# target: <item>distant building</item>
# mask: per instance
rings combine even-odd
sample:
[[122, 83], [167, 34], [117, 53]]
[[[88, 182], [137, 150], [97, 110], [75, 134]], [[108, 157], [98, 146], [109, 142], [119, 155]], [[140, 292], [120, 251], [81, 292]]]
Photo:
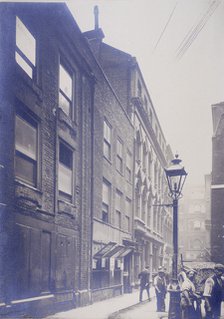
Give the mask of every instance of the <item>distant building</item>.
[[184, 187], [184, 195], [179, 202], [180, 203], [179, 214], [179, 221], [178, 225], [179, 233], [179, 251], [182, 256], [184, 262], [207, 261], [211, 261], [210, 240], [210, 175], [205, 175], [205, 185], [197, 186], [191, 186], [190, 188]]
[[224, 102], [212, 105], [213, 131], [212, 146], [212, 168], [211, 191], [211, 245], [212, 261], [216, 262], [220, 262], [224, 263], [224, 258], [223, 254], [224, 248], [224, 221], [223, 217], [224, 205], [224, 172], [223, 168], [224, 160]]

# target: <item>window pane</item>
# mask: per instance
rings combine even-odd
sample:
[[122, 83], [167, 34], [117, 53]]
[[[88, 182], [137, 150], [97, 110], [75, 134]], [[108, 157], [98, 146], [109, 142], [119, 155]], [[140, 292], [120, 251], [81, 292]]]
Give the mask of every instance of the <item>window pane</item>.
[[126, 163], [127, 167], [131, 170], [131, 155], [128, 151], [126, 157]]
[[62, 65], [60, 65], [60, 88], [69, 99], [70, 100], [72, 100], [72, 78], [68, 72], [66, 71]]
[[122, 160], [118, 155], [117, 158], [117, 162], [116, 160], [117, 166], [116, 167], [119, 172], [122, 172], [123, 168], [123, 164]]
[[60, 163], [64, 164], [64, 166], [65, 166], [71, 170], [72, 168], [72, 160], [73, 156], [71, 155], [73, 155], [71, 150], [62, 143], [60, 143], [59, 150], [59, 159]]
[[65, 113], [66, 114], [69, 116], [71, 115], [71, 102], [68, 100], [59, 92], [59, 105], [61, 108]]
[[109, 125], [104, 121], [104, 137], [110, 145], [111, 142], [111, 129]]
[[102, 203], [102, 219], [104, 222], [108, 222], [108, 219], [109, 209], [108, 205], [107, 205], [104, 203]]
[[122, 209], [121, 210], [122, 206], [122, 197], [121, 193], [117, 192], [116, 193], [116, 200], [115, 198], [116, 202], [115, 204], [116, 206], [116, 210], [121, 211]]
[[122, 143], [118, 140], [117, 141], [117, 153], [121, 159], [123, 157], [122, 154], [123, 156], [122, 151], [123, 147]]
[[27, 122], [21, 118], [17, 116], [16, 117], [15, 140], [16, 146], [16, 150], [17, 150], [26, 155], [34, 160], [38, 159], [37, 158], [37, 129]]
[[70, 195], [72, 195], [72, 170], [67, 168], [63, 164], [59, 163], [59, 167], [58, 184], [59, 190]]
[[115, 214], [115, 226], [118, 226], [116, 227], [121, 228], [121, 212], [120, 211], [116, 211]]
[[126, 215], [130, 216], [131, 214], [131, 200], [127, 199], [126, 200], [126, 205], [125, 209]]
[[128, 231], [130, 231], [130, 220], [129, 216], [125, 216], [125, 229]]
[[131, 172], [129, 168], [127, 166], [126, 171], [126, 176], [128, 181], [131, 182], [131, 176], [132, 178], [131, 173]]
[[22, 57], [16, 52], [16, 61], [21, 67], [28, 75], [31, 79], [33, 76], [33, 71], [32, 69]]
[[20, 178], [34, 186], [36, 186], [36, 174], [37, 176], [36, 167], [36, 163], [32, 161], [29, 161], [29, 160], [22, 157], [17, 154], [15, 158], [15, 175]]
[[103, 149], [103, 153], [106, 158], [110, 160], [111, 158], [111, 148], [110, 144], [109, 144], [105, 141], [104, 140]]
[[104, 203], [108, 205], [109, 205], [110, 197], [110, 188], [108, 184], [107, 186], [107, 184], [103, 182], [102, 196], [103, 202]]
[[36, 43], [35, 39], [29, 31], [18, 17], [16, 17], [16, 44], [17, 46], [24, 54], [30, 61], [35, 67], [36, 64], [35, 62], [36, 58]]

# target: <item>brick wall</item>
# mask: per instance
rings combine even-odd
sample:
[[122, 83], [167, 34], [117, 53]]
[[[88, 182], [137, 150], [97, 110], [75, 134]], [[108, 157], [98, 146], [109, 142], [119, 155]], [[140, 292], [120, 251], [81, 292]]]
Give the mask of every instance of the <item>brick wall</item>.
[[[7, 274], [1, 271], [6, 287], [1, 280], [2, 303], [12, 300], [39, 296], [42, 293], [54, 295], [54, 302], [62, 305], [56, 309], [73, 305], [76, 300], [83, 304], [82, 300], [74, 297], [86, 290], [85, 303], [89, 302], [90, 277], [89, 279], [91, 225], [90, 208], [91, 174], [91, 146], [92, 78], [89, 65], [85, 61], [81, 53], [86, 45], [82, 38], [81, 34], [65, 5], [61, 4], [5, 4], [4, 12], [6, 19], [1, 21], [5, 30], [10, 30], [4, 40], [6, 69], [8, 86], [1, 88], [5, 97], [4, 113], [8, 103], [7, 122], [5, 117], [4, 132], [4, 150], [3, 154], [9, 154], [9, 158], [2, 158], [2, 162], [6, 164], [7, 173], [4, 177], [6, 192], [2, 199], [10, 203], [5, 211], [1, 211], [2, 215], [10, 216], [10, 221], [5, 223], [5, 246], [2, 245], [1, 264], [6, 251], [9, 252], [5, 261], [7, 265]], [[14, 182], [14, 115], [18, 109], [32, 115], [38, 123], [39, 137], [38, 182], [36, 187], [29, 186], [18, 178]], [[15, 18], [17, 14], [36, 39], [37, 47], [37, 81], [30, 79], [20, 66], [15, 63]], [[61, 54], [75, 71], [77, 76], [76, 101], [73, 121], [70, 121], [58, 107], [59, 69], [59, 58]], [[65, 201], [59, 196], [57, 184], [58, 180], [58, 155], [59, 139], [63, 139], [75, 152], [74, 187], [74, 193], [71, 203]], [[27, 311], [32, 312], [32, 303], [28, 303]], [[8, 284], [7, 278], [11, 278], [11, 284]], [[87, 48], [87, 55], [92, 53]], [[85, 85], [82, 80], [85, 74]], [[7, 310], [14, 312], [13, 307]], [[71, 42], [70, 35], [74, 35]]]

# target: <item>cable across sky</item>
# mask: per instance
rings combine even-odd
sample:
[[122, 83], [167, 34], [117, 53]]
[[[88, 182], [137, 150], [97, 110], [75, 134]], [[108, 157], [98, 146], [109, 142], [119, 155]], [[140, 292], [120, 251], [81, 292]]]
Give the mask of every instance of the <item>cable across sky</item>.
[[177, 50], [176, 58], [179, 60], [180, 60], [191, 46], [192, 44], [198, 36], [199, 34], [205, 26], [213, 14], [220, 4], [221, 4], [222, 0], [214, 0], [209, 6], [209, 7], [202, 17], [200, 19], [196, 26], [191, 27], [189, 31], [182, 41]]

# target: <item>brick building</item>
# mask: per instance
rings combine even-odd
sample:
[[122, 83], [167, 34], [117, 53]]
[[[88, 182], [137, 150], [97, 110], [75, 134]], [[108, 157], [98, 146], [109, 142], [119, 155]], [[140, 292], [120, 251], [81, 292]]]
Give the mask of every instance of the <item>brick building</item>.
[[223, 202], [224, 194], [224, 175], [223, 171], [224, 157], [223, 147], [224, 143], [224, 102], [213, 105], [212, 106], [213, 132], [212, 145], [212, 166], [211, 189], [211, 247], [212, 261], [216, 262], [220, 262], [224, 263], [223, 251], [224, 247], [224, 225], [223, 218], [224, 200]]
[[133, 153], [134, 131], [132, 122], [125, 105], [116, 92], [112, 83], [105, 73], [104, 66], [100, 57], [102, 53], [102, 40], [104, 36], [102, 29], [96, 28], [95, 30], [84, 33], [92, 49], [94, 55], [103, 71], [102, 76], [97, 78], [97, 86], [95, 87], [94, 104], [94, 135], [93, 192], [93, 237], [92, 254], [93, 258], [92, 271], [92, 297], [93, 301], [107, 298], [130, 291], [133, 279], [133, 255], [134, 245], [132, 232], [133, 200]]
[[171, 149], [167, 145], [154, 108], [136, 60], [130, 55], [102, 43], [104, 35], [98, 24], [96, 11], [95, 30], [82, 34], [74, 19], [64, 3], [0, 3], [0, 9], [0, 69], [0, 93], [2, 98], [0, 108], [0, 217], [1, 225], [0, 242], [0, 313], [4, 315], [15, 313], [19, 316], [26, 314], [35, 315], [75, 307], [130, 291], [137, 282], [137, 274], [144, 265], [150, 264], [152, 273], [160, 265], [170, 266], [172, 216], [170, 211], [161, 205], [167, 202], [163, 173], [163, 168], [172, 157]]
[[1, 165], [1, 215], [0, 312], [4, 314], [15, 312], [19, 315], [25, 313], [37, 314], [90, 303], [91, 223], [91, 183], [92, 161], [91, 142], [93, 93], [95, 80], [90, 65], [97, 65], [86, 41], [65, 4], [45, 3], [0, 3], [1, 40], [1, 54], [0, 59], [1, 67], [1, 117], [0, 121], [1, 139], [0, 147]]
[[[122, 128], [125, 138], [121, 140], [126, 142], [129, 146], [126, 150], [124, 161], [126, 161], [126, 179], [133, 171], [132, 192], [129, 184], [131, 180], [124, 181], [124, 187], [128, 186], [129, 198], [127, 207], [132, 204], [133, 213], [132, 236], [134, 240], [135, 249], [132, 254], [132, 259], [131, 264], [135, 273], [131, 277], [129, 283], [133, 286], [138, 283], [138, 274], [146, 264], [150, 265], [151, 274], [156, 271], [159, 265], [165, 265], [169, 270], [171, 266], [172, 242], [172, 212], [161, 204], [168, 203], [167, 194], [166, 182], [164, 178], [164, 167], [168, 166], [173, 155], [170, 148], [167, 144], [154, 108], [142, 75], [135, 58], [128, 54], [102, 42], [104, 36], [101, 29], [99, 29], [97, 21], [95, 29], [84, 34], [88, 38], [95, 55], [103, 69], [121, 103], [122, 103], [127, 119], [123, 119], [119, 116], [120, 120], [117, 129], [119, 133], [119, 124], [122, 122]], [[129, 148], [134, 141], [134, 145], [133, 149]], [[118, 156], [117, 150], [115, 148], [115, 155]], [[95, 104], [98, 105], [97, 100]]]

